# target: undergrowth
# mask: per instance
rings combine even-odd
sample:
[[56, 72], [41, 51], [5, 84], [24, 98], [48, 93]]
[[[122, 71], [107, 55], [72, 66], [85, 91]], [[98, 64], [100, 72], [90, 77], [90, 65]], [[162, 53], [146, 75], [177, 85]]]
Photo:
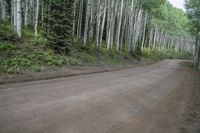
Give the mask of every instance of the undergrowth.
[[54, 54], [54, 53], [52, 50], [43, 48], [41, 47], [37, 47], [33, 45], [25, 44], [15, 44], [5, 43], [1, 43], [0, 46], [0, 51], [1, 55], [0, 62], [0, 66], [1, 72], [14, 74], [18, 73], [22, 73], [28, 71], [40, 71], [49, 66], [60, 66], [65, 64], [65, 60], [60, 57]]
[[82, 40], [74, 40], [73, 47], [68, 55], [65, 54], [60, 51], [55, 51], [51, 49], [48, 45], [47, 40], [43, 36], [40, 29], [37, 37], [34, 36], [34, 32], [28, 27], [23, 29], [22, 33], [24, 37], [19, 39], [13, 32], [10, 24], [4, 23], [0, 23], [0, 74], [4, 73], [15, 74], [23, 74], [27, 72], [31, 72], [47, 70], [51, 67], [61, 67], [67, 65], [67, 66], [82, 65], [115, 65], [130, 64], [135, 58], [140, 59], [142, 56], [148, 64], [161, 60], [166, 59], [189, 59], [191, 55], [184, 53], [177, 53], [171, 50], [159, 51], [155, 50], [151, 50], [145, 49], [142, 52], [140, 47], [136, 48], [136, 51], [130, 53], [126, 51], [120, 52], [115, 51], [117, 50], [107, 50], [104, 42], [101, 48], [96, 48], [94, 42], [91, 41], [87, 46], [83, 46]]
[[142, 56], [147, 64], [149, 64], [159, 61], [166, 59], [178, 59], [187, 60], [191, 60], [192, 55], [188, 53], [175, 52], [174, 50], [154, 50], [145, 48], [142, 52]]

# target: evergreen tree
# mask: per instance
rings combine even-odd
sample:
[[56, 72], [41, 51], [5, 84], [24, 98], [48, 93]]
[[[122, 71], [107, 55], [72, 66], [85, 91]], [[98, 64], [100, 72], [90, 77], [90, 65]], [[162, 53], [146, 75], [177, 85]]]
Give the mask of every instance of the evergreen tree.
[[73, 0], [47, 0], [45, 3], [45, 12], [44, 19], [45, 35], [47, 38], [50, 46], [52, 46], [55, 50], [59, 51], [60, 50], [64, 51], [65, 53], [69, 53], [73, 42]]

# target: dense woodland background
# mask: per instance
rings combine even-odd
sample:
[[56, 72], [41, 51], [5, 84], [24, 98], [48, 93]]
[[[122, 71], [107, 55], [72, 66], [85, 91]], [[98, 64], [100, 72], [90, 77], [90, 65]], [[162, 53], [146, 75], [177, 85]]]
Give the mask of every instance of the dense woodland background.
[[[0, 30], [0, 43], [1, 56], [0, 61], [1, 71], [11, 73], [19, 72], [25, 68], [30, 68], [38, 69], [45, 65], [80, 64], [80, 61], [91, 62], [95, 60], [87, 54], [100, 52], [106, 56], [117, 56], [122, 55], [127, 57], [132, 56], [136, 57], [142, 55], [147, 57], [158, 54], [155, 58], [161, 58], [162, 55], [167, 55], [167, 58], [185, 58], [193, 54], [194, 60], [195, 68], [199, 69], [200, 48], [199, 43], [200, 19], [200, 2], [195, 0], [186, 0], [187, 14], [180, 9], [174, 8], [167, 0], [1, 0], [0, 13], [1, 13]], [[99, 55], [94, 55], [98, 58]]]

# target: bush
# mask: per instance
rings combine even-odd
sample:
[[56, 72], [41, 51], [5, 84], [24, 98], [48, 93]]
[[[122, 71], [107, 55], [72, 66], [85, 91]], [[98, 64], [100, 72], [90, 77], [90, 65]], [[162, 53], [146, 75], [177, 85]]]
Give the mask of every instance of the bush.
[[82, 61], [80, 62], [89, 63], [95, 63], [95, 59], [96, 61], [95, 56], [93, 56], [89, 54], [86, 52], [79, 52], [71, 54], [72, 57], [76, 59]]
[[60, 57], [55, 54], [52, 50], [48, 49], [41, 48], [41, 47], [28, 44], [26, 45], [20, 45], [14, 44], [4, 43], [0, 45], [0, 52], [1, 56], [0, 57], [0, 71], [2, 72], [14, 74], [19, 73], [23, 73], [27, 71], [40, 71], [44, 69], [45, 67], [56, 66], [61, 66], [65, 64], [66, 62]]
[[76, 59], [72, 58], [68, 58], [67, 63], [69, 64], [67, 65], [73, 66], [77, 65], [81, 65], [80, 61]]
[[14, 45], [6, 43], [0, 43], [0, 51], [1, 53], [6, 51], [10, 51], [8, 52], [15, 50], [17, 50], [17, 47]]
[[17, 57], [11, 58], [7, 60], [4, 60], [2, 63], [4, 67], [4, 69], [3, 67], [4, 72], [8, 73], [12, 73], [12, 74], [16, 73], [20, 73], [24, 68], [27, 68], [31, 66], [32, 62], [32, 61], [26, 58], [20, 57], [21, 56]]
[[13, 43], [17, 42], [21, 42], [21, 39], [15, 34], [17, 33], [14, 33], [11, 25], [4, 22], [0, 22], [0, 40], [2, 41], [6, 41], [15, 42]]

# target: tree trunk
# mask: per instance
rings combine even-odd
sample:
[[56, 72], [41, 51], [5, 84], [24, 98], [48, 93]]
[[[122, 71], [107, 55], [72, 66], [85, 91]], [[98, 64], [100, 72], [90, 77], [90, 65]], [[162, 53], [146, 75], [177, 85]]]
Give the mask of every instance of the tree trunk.
[[77, 9], [76, 4], [77, 6], [77, 0], [74, 0], [74, 7], [73, 11], [74, 9], [73, 14], [74, 18], [73, 23], [73, 36], [75, 36], [76, 22], [76, 13]]
[[84, 36], [84, 44], [85, 46], [88, 40], [88, 31], [89, 21], [91, 6], [91, 0], [88, 0], [87, 5], [87, 9], [86, 14], [85, 23]]
[[13, 14], [14, 20], [13, 18], [14, 23], [13, 27], [15, 32], [16, 32], [19, 37], [21, 38], [21, 0], [13, 0]]
[[195, 69], [199, 69], [199, 57], [200, 59], [199, 54], [200, 52], [199, 47], [200, 49], [199, 44], [199, 39], [198, 34], [199, 32], [196, 33], [195, 42], [195, 48], [194, 61], [194, 65]]
[[97, 1], [97, 7], [96, 18], [97, 16], [96, 23], [96, 47], [99, 47], [100, 40], [100, 36], [99, 38], [100, 34], [100, 30], [101, 20], [101, 14], [102, 6], [100, 2], [101, 1]]
[[119, 21], [117, 26], [116, 37], [116, 41], [117, 51], [119, 51], [120, 43], [119, 45], [120, 40], [121, 28], [122, 20], [123, 10], [124, 0], [121, 0], [121, 4], [120, 2], [121, 6], [121, 7], [118, 20]]
[[35, 10], [36, 14], [35, 19], [35, 24], [34, 28], [35, 32], [35, 37], [37, 37], [38, 31], [38, 24], [39, 10], [39, 4], [40, 6], [39, 0], [36, 0], [36, 12]]
[[84, 1], [83, 0], [79, 0], [79, 9], [78, 18], [77, 31], [77, 37], [80, 38], [82, 34], [82, 22], [83, 8], [83, 3]]
[[0, 2], [1, 6], [1, 19], [2, 21], [6, 21], [6, 1], [5, 0], [1, 0], [1, 4]]
[[100, 48], [102, 46], [102, 42], [104, 31], [105, 24], [106, 12], [106, 1], [104, 4], [104, 8], [103, 15], [101, 28], [100, 39]]
[[24, 25], [27, 26], [28, 24], [28, 12], [29, 0], [25, 0], [25, 6], [24, 19]]
[[146, 36], [146, 32], [147, 22], [147, 12], [145, 12], [144, 23], [144, 29], [143, 27], [144, 31], [143, 29], [142, 42], [142, 46], [141, 47], [143, 51], [144, 48], [144, 44]]
[[199, 47], [198, 50], [197, 63], [197, 70], [200, 70], [200, 46], [197, 47]]

